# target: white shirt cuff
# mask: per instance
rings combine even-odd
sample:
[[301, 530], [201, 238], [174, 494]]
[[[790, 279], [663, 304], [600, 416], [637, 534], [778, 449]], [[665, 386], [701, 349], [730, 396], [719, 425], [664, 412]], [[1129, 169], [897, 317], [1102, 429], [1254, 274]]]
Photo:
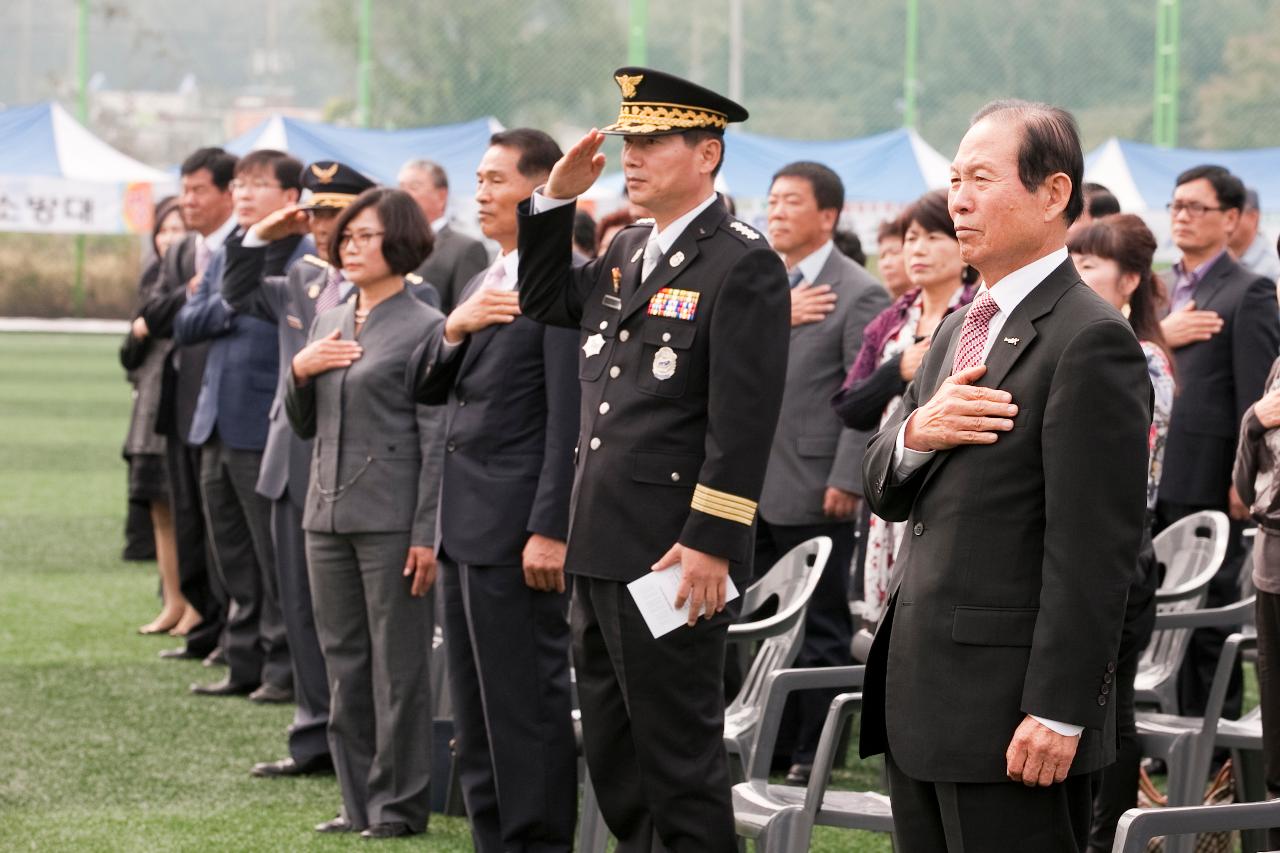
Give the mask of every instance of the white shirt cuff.
[[1031, 717], [1042, 725], [1060, 735], [1071, 737], [1078, 736], [1083, 732], [1083, 726], [1056, 721], [1040, 717], [1032, 713]]
[[456, 343], [450, 343], [447, 339], [442, 336], [438, 359], [441, 363], [450, 361], [454, 355], [461, 346], [465, 339]]
[[250, 228], [245, 235], [241, 245], [245, 248], [255, 248], [267, 246], [268, 242], [259, 236], [255, 226]]
[[918, 451], [905, 447], [905, 432], [913, 412], [903, 424], [897, 435], [893, 457], [892, 475], [895, 482], [903, 482], [933, 457], [935, 451]]
[[535, 214], [549, 211], [574, 202], [577, 198], [562, 199], [549, 198], [542, 193], [543, 187], [539, 187], [532, 192], [531, 201], [531, 212]]

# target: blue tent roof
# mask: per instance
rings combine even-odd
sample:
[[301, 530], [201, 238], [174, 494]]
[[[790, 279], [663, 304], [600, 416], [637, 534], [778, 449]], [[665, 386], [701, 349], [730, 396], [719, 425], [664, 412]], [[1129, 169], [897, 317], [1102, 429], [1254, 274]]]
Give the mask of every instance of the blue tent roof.
[[343, 127], [277, 116], [226, 144], [227, 150], [241, 155], [256, 148], [282, 148], [304, 162], [325, 159], [338, 160], [385, 184], [394, 184], [400, 166], [410, 159], [426, 157], [440, 164], [448, 175], [451, 186], [471, 187], [476, 166], [488, 145], [489, 136], [501, 126], [492, 118], [483, 118], [460, 124], [390, 131]]
[[4, 161], [0, 165], [0, 174], [17, 177], [57, 178], [92, 183], [167, 182], [167, 175], [118, 151], [90, 132], [56, 102], [46, 102], [28, 106], [0, 110], [0, 150], [4, 150]]
[[7, 109], [0, 113], [0, 138], [3, 142], [6, 162], [4, 169], [15, 174], [49, 176], [62, 176], [62, 171], [57, 152], [49, 104], [38, 104], [32, 106]]
[[1166, 149], [1134, 141], [1111, 139], [1089, 154], [1086, 160], [1086, 177], [1108, 186], [1127, 210], [1162, 211], [1171, 197], [1176, 177], [1180, 172], [1198, 165], [1213, 164], [1227, 168], [1248, 186], [1258, 191], [1263, 210], [1280, 210], [1280, 148], [1227, 150]]

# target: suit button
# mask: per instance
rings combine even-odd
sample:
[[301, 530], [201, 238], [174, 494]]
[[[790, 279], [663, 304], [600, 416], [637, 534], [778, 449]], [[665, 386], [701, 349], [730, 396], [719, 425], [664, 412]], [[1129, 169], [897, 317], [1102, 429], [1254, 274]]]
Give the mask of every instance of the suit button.
[[1106, 673], [1103, 678], [1103, 683], [1108, 684], [1112, 683], [1113, 677], [1111, 673]]
[[599, 329], [603, 331], [608, 328], [608, 321], [601, 321], [599, 325]]
[[621, 372], [621, 367], [614, 365], [616, 366], [611, 367], [609, 372], [610, 378], [615, 379], [619, 377]]
[[914, 535], [919, 536], [923, 534], [925, 528], [923, 523], [918, 522], [913, 526], [913, 531]]
[[459, 407], [464, 407], [467, 405], [467, 401], [464, 399], [460, 399], [458, 402]]
[[600, 405], [598, 410], [600, 414], [606, 414], [610, 409], [610, 404], [607, 402], [602, 402]]
[[1097, 699], [1097, 704], [1100, 706], [1105, 706], [1107, 702], [1107, 699], [1105, 695], [1099, 695]]
[[451, 453], [456, 450], [456, 443], [452, 441], [449, 441], [446, 446], [446, 450]]
[[1114, 673], [1116, 668], [1115, 662], [1108, 662], [1106, 669], [1106, 673]]
[[590, 449], [595, 450], [599, 449], [601, 445], [601, 441], [598, 437], [594, 437], [590, 440], [589, 445]]
[[662, 342], [669, 342], [671, 339], [671, 334], [668, 332], [664, 332], [662, 336]]
[[670, 476], [673, 483], [674, 482], [680, 482], [680, 474], [677, 472], [672, 472]]
[[618, 340], [621, 342], [626, 342], [629, 338], [630, 334], [628, 330], [623, 330], [618, 333]]
[[1100, 689], [1100, 693], [1103, 697], [1110, 693], [1110, 684], [1103, 684]]

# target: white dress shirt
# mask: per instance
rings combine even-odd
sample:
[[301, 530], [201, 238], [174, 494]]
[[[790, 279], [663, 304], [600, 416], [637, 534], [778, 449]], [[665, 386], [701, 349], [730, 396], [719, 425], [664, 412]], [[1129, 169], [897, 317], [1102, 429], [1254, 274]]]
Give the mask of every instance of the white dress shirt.
[[[488, 277], [490, 271], [501, 264], [504, 271], [504, 276], [501, 287], [496, 289], [510, 291], [516, 288], [518, 272], [518, 249], [514, 249], [504, 255], [500, 255], [486, 271], [484, 276]], [[442, 338], [441, 345], [440, 361], [447, 361], [452, 358], [457, 348], [461, 346], [462, 341], [451, 343], [446, 338]]]
[[817, 280], [835, 247], [833, 240], [829, 239], [825, 244], [800, 261], [792, 268], [788, 269], [788, 273], [798, 268], [802, 275], [801, 282], [809, 284], [819, 284]]
[[[1047, 276], [1067, 259], [1068, 253], [1065, 246], [1011, 273], [994, 285], [983, 284], [975, 298], [983, 292], [989, 293], [999, 309], [988, 322], [988, 332], [983, 351], [983, 362], [988, 357], [1005, 323], [1016, 308]], [[935, 451], [918, 451], [905, 447], [906, 420], [896, 438], [893, 476], [900, 482], [932, 458]], [[1038, 722], [1061, 735], [1079, 736], [1084, 727], [1031, 715]]]
[[197, 242], [203, 242], [207, 247], [211, 256], [221, 249], [225, 242], [237, 225], [235, 217], [231, 216], [217, 229], [206, 236], [197, 234]]
[[430, 227], [432, 231], [433, 235], [438, 233], [449, 225], [449, 218], [447, 214], [435, 220], [430, 222]]

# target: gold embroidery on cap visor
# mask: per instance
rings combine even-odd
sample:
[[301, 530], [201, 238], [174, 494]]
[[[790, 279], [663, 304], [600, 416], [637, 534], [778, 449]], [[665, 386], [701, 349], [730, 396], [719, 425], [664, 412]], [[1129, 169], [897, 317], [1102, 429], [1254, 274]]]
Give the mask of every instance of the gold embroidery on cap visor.
[[639, 134], [703, 128], [725, 129], [728, 123], [726, 114], [673, 104], [651, 103], [622, 103], [618, 121], [601, 129], [605, 133], [632, 133]]
[[344, 208], [348, 206], [355, 200], [356, 196], [346, 193], [314, 193], [302, 203], [304, 208]]
[[709, 515], [749, 526], [753, 523], [757, 507], [756, 502], [698, 484], [695, 489], [691, 503], [691, 508]]

